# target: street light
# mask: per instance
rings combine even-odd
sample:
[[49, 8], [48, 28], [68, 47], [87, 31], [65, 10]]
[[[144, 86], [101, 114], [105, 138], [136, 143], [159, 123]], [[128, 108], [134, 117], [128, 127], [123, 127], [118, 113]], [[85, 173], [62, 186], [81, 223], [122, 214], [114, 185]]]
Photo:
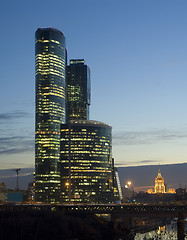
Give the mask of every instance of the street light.
[[127, 184], [129, 187], [129, 189], [132, 184], [132, 182], [130, 181], [128, 181]]
[[69, 182], [66, 182], [65, 185], [68, 189], [69, 186]]
[[71, 200], [71, 194], [70, 183], [68, 182], [66, 182], [65, 185], [67, 189], [68, 196], [69, 200], [70, 203]]

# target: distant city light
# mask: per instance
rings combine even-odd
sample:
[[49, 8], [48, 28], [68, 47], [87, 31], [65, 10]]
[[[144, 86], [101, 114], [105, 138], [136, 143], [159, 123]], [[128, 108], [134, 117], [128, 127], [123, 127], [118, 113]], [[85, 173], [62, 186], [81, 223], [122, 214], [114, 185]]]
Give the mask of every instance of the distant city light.
[[67, 188], [69, 186], [69, 182], [67, 182], [65, 184]]
[[127, 184], [129, 187], [131, 186], [132, 182], [130, 181], [128, 181]]

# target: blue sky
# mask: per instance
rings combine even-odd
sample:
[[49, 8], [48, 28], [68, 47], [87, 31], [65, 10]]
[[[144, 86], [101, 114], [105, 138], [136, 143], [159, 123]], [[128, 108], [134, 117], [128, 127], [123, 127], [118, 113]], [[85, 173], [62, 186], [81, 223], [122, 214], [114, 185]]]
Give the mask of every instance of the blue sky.
[[35, 103], [34, 48], [34, 34], [38, 27], [55, 27], [65, 34], [68, 53], [68, 58], [84, 58], [91, 71], [92, 98], [90, 119], [106, 122], [113, 127], [113, 155], [117, 166], [129, 166], [182, 163], [187, 161], [187, 66], [187, 0], [118, 0], [114, 1], [108, 0], [77, 0], [65, 1], [61, 0], [45, 1], [2, 0], [0, 16], [1, 23], [0, 58], [1, 77], [0, 100], [0, 168], [30, 167], [34, 166], [34, 107]]

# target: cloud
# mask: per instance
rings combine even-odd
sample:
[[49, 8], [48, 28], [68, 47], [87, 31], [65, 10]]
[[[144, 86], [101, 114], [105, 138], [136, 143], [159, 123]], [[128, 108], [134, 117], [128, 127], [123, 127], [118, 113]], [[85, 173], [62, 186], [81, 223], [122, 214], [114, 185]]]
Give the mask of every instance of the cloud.
[[155, 143], [159, 141], [170, 141], [177, 140], [183, 138], [187, 138], [187, 130], [186, 132], [167, 130], [169, 129], [159, 129], [159, 130], [139, 131], [126, 131], [118, 133], [119, 132], [114, 133], [113, 136], [113, 144], [116, 145], [122, 145], [120, 144], [127, 145], [134, 145], [147, 144], [151, 144]]
[[[30, 174], [30, 169], [33, 169], [34, 167], [34, 162], [28, 162], [30, 163], [26, 162], [25, 163], [23, 162], [18, 162], [16, 159], [16, 162], [4, 161], [3, 162], [3, 158], [0, 162], [0, 178], [1, 176], [1, 171], [4, 171], [8, 169], [14, 169], [21, 168], [21, 172], [24, 169], [28, 169], [28, 170]], [[33, 170], [32, 171], [33, 173]]]
[[132, 166], [136, 165], [134, 166], [138, 165], [142, 165], [140, 164], [145, 165], [149, 164], [151, 165], [156, 164], [156, 165], [160, 163], [160, 160], [142, 160], [138, 161], [135, 161], [131, 162], [133, 161], [129, 162], [121, 163], [116, 162], [115, 165], [117, 167], [129, 167], [130, 164], [130, 166], [134, 165]]
[[32, 126], [28, 125], [31, 122], [27, 121], [31, 114], [24, 111], [15, 110], [15, 111], [6, 112], [4, 113], [0, 113], [0, 133], [1, 131], [0, 140], [0, 155], [15, 154], [30, 152], [34, 151], [34, 131], [30, 131]]
[[12, 154], [28, 152], [34, 151], [34, 135], [33, 138], [29, 136], [12, 136], [10, 137], [0, 137], [0, 144], [1, 146], [0, 151], [0, 155], [7, 154]]
[[[12, 173], [11, 175], [11, 171], [15, 171], [12, 169], [9, 170], [10, 174], [9, 172], [10, 175], [2, 175], [1, 174], [0, 179], [13, 178], [17, 177], [17, 174]], [[19, 173], [19, 177], [23, 177], [33, 175], [33, 173]]]
[[138, 163], [152, 163], [156, 161], [154, 160], [141, 160], [143, 161], [138, 161]]
[[30, 114], [26, 112], [20, 111], [17, 110], [17, 111], [6, 113], [0, 113], [0, 121], [4, 121], [4, 120], [8, 121], [13, 120], [19, 118], [28, 117]]

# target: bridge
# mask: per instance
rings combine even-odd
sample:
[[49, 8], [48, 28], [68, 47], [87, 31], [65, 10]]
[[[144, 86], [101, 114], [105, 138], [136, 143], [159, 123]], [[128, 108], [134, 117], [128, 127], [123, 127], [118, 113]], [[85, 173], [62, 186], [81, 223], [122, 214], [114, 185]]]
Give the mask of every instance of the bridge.
[[167, 218], [178, 218], [178, 240], [184, 240], [184, 218], [187, 217], [187, 205], [183, 204], [156, 204], [152, 205], [148, 204], [149, 205], [141, 204], [78, 204], [80, 205], [74, 204], [65, 204], [67, 205], [61, 204], [2, 204], [0, 207], [0, 214], [2, 210], [3, 211], [19, 211], [23, 210], [25, 211], [29, 210], [44, 211], [55, 211], [65, 213], [79, 214], [82, 213], [105, 214], [110, 214], [114, 219], [120, 217], [130, 218], [137, 217], [162, 218], [166, 217]]
[[111, 204], [107, 204], [105, 205], [58, 205], [52, 206], [50, 207], [55, 209], [55, 210], [67, 212], [87, 212], [99, 214], [109, 214], [111, 213], [124, 214], [128, 216], [146, 216], [151, 217], [155, 216], [162, 217], [167, 216], [165, 217], [177, 218], [179, 214], [181, 214], [185, 217], [187, 217], [187, 205], [146, 205], [138, 204], [140, 205], [134, 204], [128, 204], [130, 205], [125, 204], [121, 204], [115, 205]]

